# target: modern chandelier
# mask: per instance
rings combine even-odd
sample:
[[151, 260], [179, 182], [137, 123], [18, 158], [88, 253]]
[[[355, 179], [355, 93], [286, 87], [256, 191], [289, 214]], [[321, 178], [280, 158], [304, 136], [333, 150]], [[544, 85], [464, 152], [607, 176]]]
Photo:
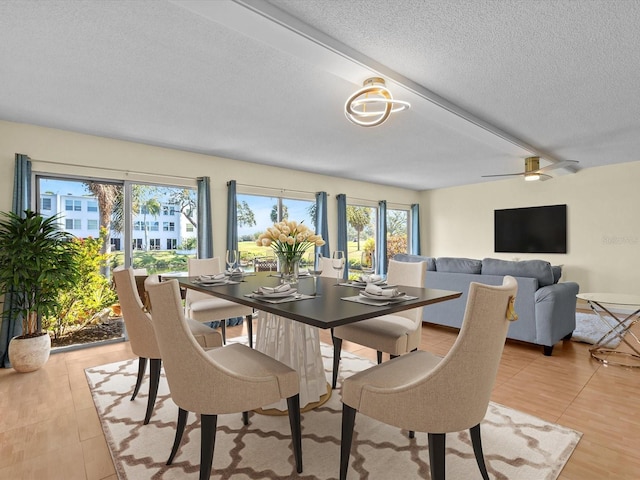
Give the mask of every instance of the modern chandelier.
[[354, 124], [365, 127], [371, 127], [379, 125], [386, 121], [390, 114], [402, 111], [410, 108], [410, 104], [406, 101], [394, 100], [391, 93], [385, 84], [384, 79], [377, 77], [373, 77], [363, 81], [363, 87], [348, 98], [345, 104], [345, 116]]

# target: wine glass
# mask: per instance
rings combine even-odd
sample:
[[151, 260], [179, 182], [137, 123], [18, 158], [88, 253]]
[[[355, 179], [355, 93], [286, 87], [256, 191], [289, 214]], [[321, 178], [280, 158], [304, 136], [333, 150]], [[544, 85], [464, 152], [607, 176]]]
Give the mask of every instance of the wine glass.
[[321, 252], [316, 252], [318, 253], [312, 251], [308, 254], [307, 259], [307, 267], [309, 274], [313, 281], [313, 291], [312, 295], [317, 295], [317, 279], [322, 273], [322, 265], [321, 260], [322, 256]]
[[332, 254], [332, 266], [334, 270], [336, 270], [337, 277], [336, 284], [337, 286], [340, 282], [340, 276], [345, 264], [344, 252], [335, 250]]
[[373, 251], [368, 252], [363, 251], [361, 255], [361, 269], [363, 273], [369, 275], [375, 273], [375, 255]]
[[226, 260], [227, 268], [229, 272], [232, 272], [238, 259], [237, 251], [235, 250], [227, 250], [226, 253]]

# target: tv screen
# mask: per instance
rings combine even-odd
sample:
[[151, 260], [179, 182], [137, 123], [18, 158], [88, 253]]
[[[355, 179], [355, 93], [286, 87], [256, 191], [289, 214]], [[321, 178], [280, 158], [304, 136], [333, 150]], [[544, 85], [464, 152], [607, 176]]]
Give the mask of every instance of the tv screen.
[[567, 253], [567, 205], [553, 205], [547, 206], [494, 210], [495, 242], [495, 252], [514, 253]]

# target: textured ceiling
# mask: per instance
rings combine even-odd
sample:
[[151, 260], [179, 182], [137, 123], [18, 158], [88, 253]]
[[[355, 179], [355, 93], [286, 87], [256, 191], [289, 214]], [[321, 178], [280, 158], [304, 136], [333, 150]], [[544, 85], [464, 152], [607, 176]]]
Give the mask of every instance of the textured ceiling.
[[[537, 152], [550, 161], [578, 159], [580, 168], [640, 160], [640, 96], [636, 94], [640, 68], [640, 1], [399, 0], [337, 1], [258, 0], [205, 2], [193, 0], [120, 2], [61, 0], [42, 2], [2, 0], [0, 6], [0, 119], [40, 125], [419, 190], [488, 181], [480, 175], [523, 171], [523, 158]], [[372, 74], [382, 74], [397, 98], [410, 100], [413, 108], [370, 130], [349, 124], [342, 111], [345, 99]]]

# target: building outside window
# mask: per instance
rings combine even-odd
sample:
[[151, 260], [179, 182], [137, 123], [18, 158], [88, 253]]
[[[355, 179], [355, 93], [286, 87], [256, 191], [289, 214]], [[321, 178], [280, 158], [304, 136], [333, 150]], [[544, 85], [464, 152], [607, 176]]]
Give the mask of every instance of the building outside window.
[[44, 197], [46, 198], [42, 198], [41, 207], [42, 210], [50, 211], [52, 208], [52, 199], [49, 197]]
[[175, 223], [173, 222], [163, 222], [163, 231], [167, 231], [171, 232], [175, 231]]
[[90, 230], [95, 230], [95, 231], [99, 230], [99, 226], [98, 221], [97, 219], [88, 219], [87, 222], [87, 229]]
[[177, 239], [167, 239], [167, 250], [176, 250], [177, 248]]
[[81, 219], [72, 219], [66, 218], [65, 221], [65, 229], [68, 230], [80, 230], [82, 229], [81, 224]]
[[93, 200], [89, 200], [87, 203], [87, 212], [98, 212], [98, 202]]

